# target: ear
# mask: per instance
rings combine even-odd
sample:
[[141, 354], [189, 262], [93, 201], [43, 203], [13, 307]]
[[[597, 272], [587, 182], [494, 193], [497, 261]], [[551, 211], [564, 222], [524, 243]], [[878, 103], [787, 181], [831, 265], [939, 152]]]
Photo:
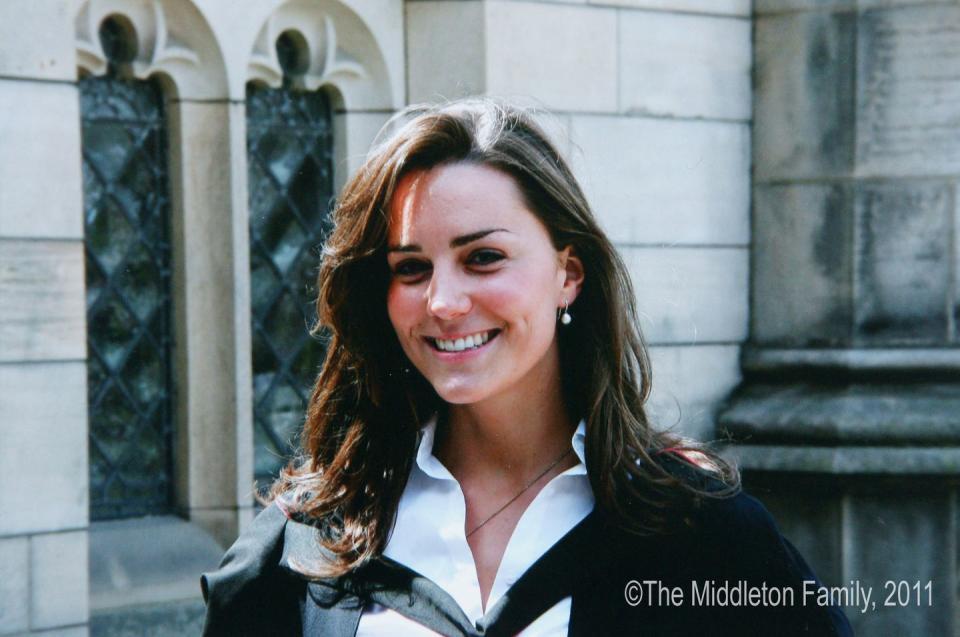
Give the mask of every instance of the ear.
[[582, 289], [584, 278], [584, 269], [581, 259], [577, 255], [572, 245], [569, 245], [557, 253], [560, 267], [560, 274], [563, 276], [561, 294], [557, 304], [559, 308], [565, 305], [572, 305]]

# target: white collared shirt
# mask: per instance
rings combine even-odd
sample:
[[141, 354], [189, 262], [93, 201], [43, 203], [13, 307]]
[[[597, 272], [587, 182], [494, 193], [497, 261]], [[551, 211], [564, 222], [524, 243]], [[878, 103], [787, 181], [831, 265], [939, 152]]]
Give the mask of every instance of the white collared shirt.
[[[480, 587], [472, 554], [465, 536], [465, 500], [458, 482], [433, 454], [436, 419], [424, 427], [415, 462], [400, 502], [396, 522], [384, 553], [388, 557], [405, 565], [436, 583], [453, 597], [467, 616], [475, 623], [484, 615]], [[580, 462], [552, 479], [540, 491], [521, 516], [507, 544], [487, 601], [487, 608], [491, 608], [519, 577], [540, 557], [593, 509], [594, 498], [586, 472], [584, 448], [585, 425], [582, 420], [571, 439], [572, 448]], [[365, 608], [360, 619], [357, 636], [419, 637], [437, 635], [433, 631], [391, 609], [373, 604]], [[526, 637], [567, 635], [572, 600], [568, 597], [559, 602], [534, 621], [519, 634]]]

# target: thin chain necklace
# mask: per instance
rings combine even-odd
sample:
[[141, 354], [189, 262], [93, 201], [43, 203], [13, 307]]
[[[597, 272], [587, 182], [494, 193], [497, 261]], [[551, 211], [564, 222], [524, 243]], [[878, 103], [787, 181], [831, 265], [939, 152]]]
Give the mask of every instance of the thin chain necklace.
[[465, 535], [467, 539], [471, 536], [508, 507], [565, 458], [573, 449], [568, 447], [560, 456], [509, 500]]

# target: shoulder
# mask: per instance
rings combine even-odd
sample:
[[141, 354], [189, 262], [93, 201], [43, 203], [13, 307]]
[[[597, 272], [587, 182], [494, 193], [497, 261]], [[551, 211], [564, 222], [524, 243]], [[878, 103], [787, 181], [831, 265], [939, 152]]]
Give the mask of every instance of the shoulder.
[[785, 567], [793, 566], [792, 552], [772, 515], [761, 502], [741, 489], [734, 496], [715, 498], [703, 498], [696, 513], [696, 530], [694, 534], [704, 550], [713, 553], [716, 561], [725, 563], [728, 567], [746, 573], [764, 570], [774, 565]]
[[228, 550], [222, 559], [218, 570], [202, 575], [201, 580], [202, 593], [208, 606], [229, 602], [259, 578], [268, 572], [278, 562], [287, 518], [282, 509], [277, 504], [272, 504], [261, 512]]
[[823, 585], [801, 554], [782, 534], [772, 515], [760, 501], [742, 491], [730, 497], [705, 500], [698, 514], [699, 525], [694, 534], [700, 566], [692, 570], [699, 574], [701, 582], [708, 579], [735, 583], [746, 591], [770, 591], [770, 597], [762, 597], [763, 603], [757, 608], [741, 608], [739, 614], [745, 625], [770, 627], [765, 633], [844, 636], [853, 634], [841, 608], [808, 603], [808, 592]]
[[691, 495], [680, 511], [685, 521], [684, 528], [676, 539], [682, 543], [690, 543], [701, 562], [717, 567], [721, 561], [733, 562], [739, 570], [747, 570], [753, 560], [767, 561], [773, 557], [780, 557], [785, 553], [784, 539], [773, 517], [762, 503], [742, 489], [736, 475], [726, 479], [707, 455], [685, 449], [677, 450], [667, 449], [652, 456], [660, 468], [688, 488]]
[[759, 500], [741, 489], [735, 480], [728, 481], [708, 462], [669, 449], [651, 456], [661, 469], [697, 494], [676, 513], [685, 521], [668, 532], [647, 537], [625, 538], [623, 543], [610, 543], [616, 550], [612, 563], [632, 568], [634, 572], [655, 573], [651, 578], [671, 582], [692, 594], [694, 584], [702, 591], [705, 582], [753, 590], [775, 589], [782, 591], [791, 604], [700, 609], [730, 628], [721, 634], [851, 635], [849, 624], [839, 608], [805, 604], [804, 591], [822, 584], [801, 555], [782, 534], [773, 516]]
[[[748, 502], [735, 499], [741, 492], [739, 474], [735, 469], [718, 458], [707, 453], [693, 448], [667, 448], [650, 454], [650, 460], [656, 467], [655, 474], [668, 476], [672, 482], [668, 482], [669, 489], [673, 492], [672, 504], [668, 505], [676, 512], [694, 520], [696, 511], [690, 511], [690, 508], [698, 509], [704, 503], [720, 503], [735, 505], [731, 511], [739, 511], [749, 515], [749, 506], [741, 510]], [[746, 499], [753, 502], [752, 498]]]
[[[287, 634], [283, 624], [297, 618], [296, 580], [290, 577], [281, 565], [288, 519], [284, 511], [275, 503], [262, 511], [225, 554], [218, 569], [201, 576], [201, 588], [207, 607], [204, 635]], [[294, 608], [293, 614], [280, 610]]]

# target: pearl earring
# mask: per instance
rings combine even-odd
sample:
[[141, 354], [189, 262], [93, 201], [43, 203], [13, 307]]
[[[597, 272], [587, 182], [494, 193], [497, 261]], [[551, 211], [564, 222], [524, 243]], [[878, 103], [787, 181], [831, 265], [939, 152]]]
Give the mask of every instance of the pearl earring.
[[565, 325], [569, 325], [572, 321], [572, 317], [568, 311], [568, 303], [565, 299], [564, 303], [564, 307], [560, 316], [560, 320], [561, 324]]

